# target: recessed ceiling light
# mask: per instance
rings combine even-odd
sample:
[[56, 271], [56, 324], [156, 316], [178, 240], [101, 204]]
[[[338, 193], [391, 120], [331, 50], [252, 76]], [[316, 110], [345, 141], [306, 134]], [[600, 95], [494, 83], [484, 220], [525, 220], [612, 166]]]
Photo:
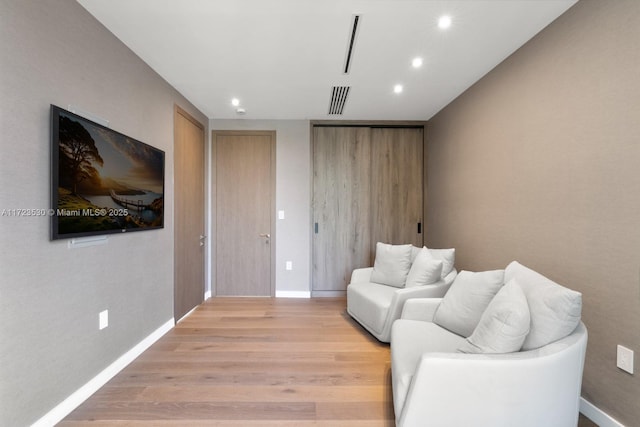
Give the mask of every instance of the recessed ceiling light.
[[240, 103], [239, 99], [235, 98], [234, 97], [231, 101], [232, 105], [237, 107]]
[[246, 114], [246, 110], [243, 108], [238, 108], [237, 107], [236, 112], [238, 115], [242, 115]]
[[452, 21], [451, 17], [447, 15], [444, 15], [439, 18], [438, 23], [439, 28], [444, 29], [446, 29], [450, 27], [452, 23]]
[[394, 93], [398, 94], [402, 92], [403, 90], [403, 86], [399, 84], [396, 84], [393, 89]]
[[412, 66], [415, 68], [419, 68], [421, 67], [423, 63], [423, 59], [419, 57], [417, 57], [412, 60]]

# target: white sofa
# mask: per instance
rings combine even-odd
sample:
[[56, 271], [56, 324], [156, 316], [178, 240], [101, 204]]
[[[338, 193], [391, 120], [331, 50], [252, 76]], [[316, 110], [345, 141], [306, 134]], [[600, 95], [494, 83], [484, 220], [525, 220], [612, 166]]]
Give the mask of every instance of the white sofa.
[[[455, 297], [456, 281], [444, 299], [413, 299], [405, 303], [401, 318], [393, 324], [391, 336], [392, 382], [396, 420], [399, 427], [454, 427], [465, 426], [488, 427], [541, 427], [576, 427], [578, 420], [581, 384], [587, 340], [587, 330], [580, 320], [581, 294], [561, 286], [514, 261], [503, 271], [505, 285], [501, 286], [484, 310], [477, 326], [469, 337], [458, 335], [437, 324], [438, 312], [445, 299]], [[523, 350], [497, 354], [485, 345], [504, 332], [509, 345], [517, 347], [522, 343]], [[521, 289], [526, 299], [522, 310], [508, 299], [497, 297], [505, 295], [516, 288]], [[483, 340], [478, 331], [488, 324], [491, 333]], [[455, 323], [466, 316], [462, 313], [449, 327], [455, 329], [462, 326]], [[528, 323], [525, 330], [513, 327], [515, 323]], [[459, 279], [473, 277], [460, 272]], [[509, 316], [518, 319], [510, 325]], [[495, 279], [501, 272], [491, 272]], [[503, 337], [495, 347], [500, 347]]]
[[[458, 272], [453, 268], [455, 252], [453, 249], [432, 249], [412, 247], [411, 245], [400, 245], [392, 246], [378, 243], [376, 254], [376, 266], [353, 270], [350, 283], [347, 288], [347, 312], [379, 341], [388, 343], [390, 339], [391, 328], [394, 321], [400, 318], [404, 303], [410, 298], [429, 298], [442, 297], [447, 291]], [[393, 250], [409, 247], [411, 252], [407, 275], [411, 272], [411, 268], [415, 269], [421, 261], [425, 261], [427, 254], [420, 251], [428, 252], [430, 258], [441, 261], [440, 269], [433, 271], [437, 277], [432, 281], [426, 280], [431, 283], [405, 287], [406, 280], [398, 279], [397, 283], [403, 284], [390, 285], [374, 282], [372, 278], [374, 274], [374, 268], [379, 268], [380, 264], [379, 254], [383, 247]], [[444, 276], [441, 274], [444, 267]], [[421, 255], [425, 255], [424, 259]]]

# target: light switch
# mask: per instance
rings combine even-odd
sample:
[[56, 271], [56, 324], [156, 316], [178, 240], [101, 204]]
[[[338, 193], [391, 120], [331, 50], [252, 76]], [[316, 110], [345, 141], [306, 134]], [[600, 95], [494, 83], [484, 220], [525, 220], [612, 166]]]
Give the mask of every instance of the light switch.
[[279, 210], [278, 213], [278, 218], [281, 220], [285, 219], [285, 211], [283, 210]]
[[624, 346], [618, 345], [617, 348], [617, 367], [633, 375], [634, 369], [634, 352]]
[[108, 310], [105, 310], [99, 313], [99, 330], [106, 329], [104, 328], [108, 327]]
[[288, 270], [292, 270], [292, 261], [286, 261], [286, 264], [285, 269]]

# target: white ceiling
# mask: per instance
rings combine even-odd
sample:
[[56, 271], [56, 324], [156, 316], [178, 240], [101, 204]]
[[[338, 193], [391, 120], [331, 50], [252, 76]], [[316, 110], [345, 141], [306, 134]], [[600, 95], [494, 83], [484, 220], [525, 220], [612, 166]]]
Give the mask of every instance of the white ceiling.
[[[574, 4], [578, 0], [469, 0], [463, 1], [401, 0], [77, 0], [82, 5], [150, 66], [210, 118], [283, 119], [427, 120]], [[336, 85], [352, 86], [343, 116], [328, 116], [331, 88]], [[354, 13], [362, 16], [349, 75], [342, 73]], [[451, 15], [453, 23], [448, 30], [438, 29], [437, 20], [443, 14]], [[247, 113], [239, 117], [231, 103], [232, 97], [237, 97]], [[425, 59], [421, 69], [413, 69], [410, 62], [416, 55]], [[400, 94], [393, 94], [394, 84], [402, 84], [405, 90]]]

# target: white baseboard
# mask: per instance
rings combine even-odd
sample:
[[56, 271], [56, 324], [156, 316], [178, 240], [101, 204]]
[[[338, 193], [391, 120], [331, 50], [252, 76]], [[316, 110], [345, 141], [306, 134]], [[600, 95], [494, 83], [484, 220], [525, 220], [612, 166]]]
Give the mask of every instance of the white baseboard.
[[55, 425], [80, 405], [143, 352], [159, 339], [167, 332], [173, 328], [175, 322], [172, 318], [153, 332], [130, 350], [120, 357], [96, 376], [79, 389], [77, 390], [33, 424], [32, 427], [46, 427]]
[[581, 397], [580, 400], [580, 412], [600, 427], [625, 427], [625, 426], [594, 405]]
[[177, 324], [184, 320], [186, 318], [194, 312], [199, 306], [198, 304], [197, 306], [193, 307], [190, 311], [183, 315], [176, 323]]
[[207, 291], [206, 291], [204, 295], [204, 299], [205, 301], [211, 298], [212, 296], [212, 292], [213, 291], [209, 290]]
[[312, 294], [308, 291], [280, 291], [276, 290], [276, 295], [275, 293], [276, 298], [310, 298]]

